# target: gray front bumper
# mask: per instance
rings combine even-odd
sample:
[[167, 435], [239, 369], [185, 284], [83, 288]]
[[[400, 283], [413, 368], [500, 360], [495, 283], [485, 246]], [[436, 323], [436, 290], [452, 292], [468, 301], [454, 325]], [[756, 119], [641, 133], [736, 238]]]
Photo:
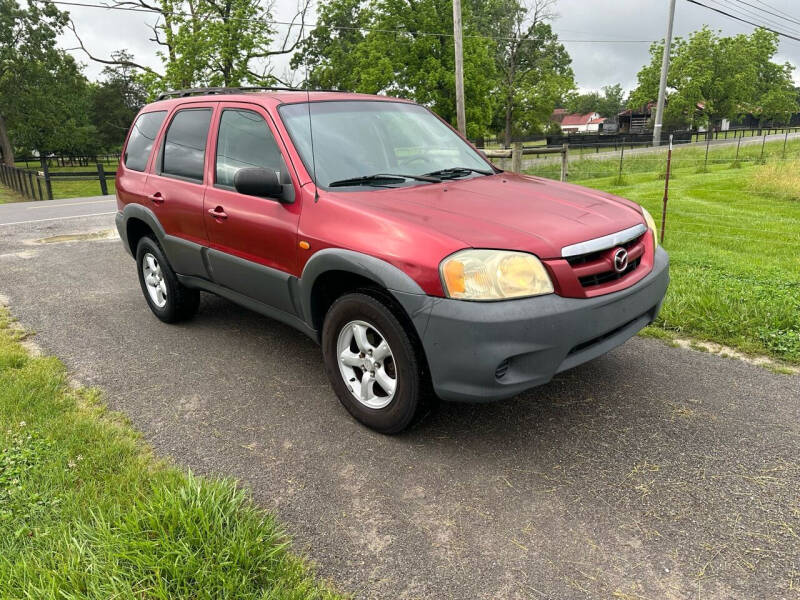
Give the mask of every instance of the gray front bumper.
[[656, 318], [668, 286], [668, 254], [658, 247], [652, 271], [644, 279], [625, 290], [589, 299], [564, 298], [554, 295], [498, 302], [471, 302], [435, 298], [422, 337], [436, 394], [447, 401], [484, 402], [510, 397], [530, 388], [546, 383], [557, 373], [598, 357], [624, 342]]

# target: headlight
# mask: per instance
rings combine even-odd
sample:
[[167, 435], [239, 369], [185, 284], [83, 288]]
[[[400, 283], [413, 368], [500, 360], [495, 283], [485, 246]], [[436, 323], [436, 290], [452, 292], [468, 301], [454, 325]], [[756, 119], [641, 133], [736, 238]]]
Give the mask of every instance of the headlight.
[[657, 228], [655, 222], [653, 218], [647, 210], [641, 206], [647, 226], [651, 231], [653, 235], [654, 243], [654, 247], [658, 247], [658, 237]]
[[440, 266], [440, 273], [446, 295], [451, 298], [470, 300], [498, 300], [548, 294], [554, 291], [553, 285], [542, 263], [533, 255], [521, 252], [481, 249], [468, 249], [457, 252], [443, 260]]

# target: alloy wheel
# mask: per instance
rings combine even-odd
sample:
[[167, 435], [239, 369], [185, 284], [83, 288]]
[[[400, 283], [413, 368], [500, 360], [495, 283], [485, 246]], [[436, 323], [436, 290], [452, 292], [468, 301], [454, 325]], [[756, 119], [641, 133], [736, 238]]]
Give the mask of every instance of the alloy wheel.
[[346, 323], [339, 332], [337, 344], [337, 359], [339, 370], [350, 393], [362, 404], [373, 409], [380, 409], [389, 405], [394, 398], [398, 382], [398, 374], [393, 354], [385, 338], [373, 325], [361, 320], [356, 320]]
[[167, 289], [160, 265], [156, 257], [147, 251], [142, 258], [142, 269], [147, 291], [153, 304], [159, 308], [163, 308], [167, 302]]

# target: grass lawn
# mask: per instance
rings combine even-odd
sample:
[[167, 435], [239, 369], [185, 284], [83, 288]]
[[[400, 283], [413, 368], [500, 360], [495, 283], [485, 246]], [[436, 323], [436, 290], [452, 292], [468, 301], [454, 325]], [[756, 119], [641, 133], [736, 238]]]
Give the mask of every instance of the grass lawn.
[[120, 416], [104, 410], [95, 392], [68, 388], [63, 365], [54, 358], [31, 357], [19, 343], [22, 334], [10, 328], [9, 315], [0, 307], [0, 589], [3, 598], [130, 598], [165, 599], [186, 598], [331, 599], [339, 597], [314, 578], [306, 564], [289, 551], [286, 538], [272, 516], [254, 507], [248, 497], [230, 481], [196, 477], [155, 459]]
[[25, 201], [28, 200], [11, 189], [1, 184], [0, 185], [0, 204], [8, 203], [13, 202], [18, 202]]
[[[704, 169], [704, 147], [675, 150], [664, 246], [671, 255], [671, 285], [655, 331], [679, 334], [732, 346], [749, 353], [765, 354], [789, 363], [800, 364], [800, 192], [799, 169], [800, 142], [790, 142], [787, 148], [787, 160], [783, 160], [783, 142], [773, 142], [766, 145], [766, 165], [759, 165], [761, 145], [742, 147], [739, 162], [733, 163], [735, 148], [711, 148], [707, 173]], [[648, 155], [626, 162], [622, 182], [617, 177], [618, 161], [583, 160], [570, 164], [570, 181], [632, 199], [646, 207], [660, 224], [664, 182], [664, 157]], [[527, 172], [556, 178], [558, 166], [543, 165]]]
[[[101, 194], [100, 182], [96, 179], [92, 180], [77, 180], [52, 178], [52, 189], [54, 199], [96, 196]], [[106, 175], [108, 194], [115, 194], [115, 175], [118, 164], [116, 160], [102, 162]], [[55, 166], [50, 167], [50, 173], [69, 172], [87, 172], [96, 173], [96, 164], [91, 164], [87, 166], [67, 166], [63, 167]], [[12, 201], [29, 200], [18, 195], [4, 186], [0, 185], [0, 203]], [[26, 166], [25, 161], [16, 163], [17, 167], [37, 171], [41, 169], [40, 164], [29, 161]], [[9, 194], [16, 196], [16, 200], [4, 199]]]

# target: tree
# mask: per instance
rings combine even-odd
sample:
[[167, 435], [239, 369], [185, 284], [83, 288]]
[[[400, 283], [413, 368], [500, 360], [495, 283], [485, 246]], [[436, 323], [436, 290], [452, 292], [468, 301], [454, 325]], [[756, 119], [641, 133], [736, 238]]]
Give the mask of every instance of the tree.
[[14, 0], [0, 0], [0, 145], [5, 163], [14, 164], [14, 148], [24, 150], [78, 152], [91, 151], [94, 143], [94, 131], [88, 120], [87, 89], [88, 83], [71, 57], [56, 47], [56, 40], [66, 24], [68, 17], [51, 3], [30, 1], [24, 9]]
[[276, 33], [270, 11], [262, 8], [259, 0], [113, 0], [112, 6], [145, 9], [158, 16], [156, 24], [150, 25], [153, 35], [150, 40], [158, 46], [157, 54], [163, 61], [163, 69], [155, 69], [135, 61], [129, 54], [113, 56], [107, 59], [95, 56], [85, 46], [73, 23], [69, 24], [80, 46], [90, 59], [108, 65], [127, 67], [136, 69], [151, 96], [168, 89], [209, 86], [271, 85], [280, 80], [271, 68], [270, 57], [293, 52], [300, 40], [310, 0], [302, 0], [278, 48], [271, 48]]
[[555, 0], [531, 0], [530, 7], [513, 0], [505, 0], [501, 5], [503, 12], [494, 29], [496, 49], [494, 54], [499, 75], [498, 86], [503, 103], [502, 110], [502, 124], [505, 145], [509, 146], [514, 133], [537, 131], [547, 122], [557, 102], [575, 86], [570, 57], [547, 21], [553, 18], [552, 8]]
[[[136, 75], [136, 70], [129, 66], [107, 66], [102, 73], [103, 79], [91, 87], [91, 119], [97, 131], [97, 145], [107, 151], [118, 150], [121, 146], [127, 132], [137, 112], [147, 102], [147, 93], [144, 86]], [[122, 63], [133, 58], [129, 53], [122, 51], [111, 55]]]
[[373, 16], [372, 12], [364, 7], [362, 0], [340, 0], [322, 3], [318, 7], [317, 26], [299, 43], [297, 52], [293, 54], [290, 64], [291, 68], [301, 73], [311, 87], [325, 89], [358, 90], [360, 83], [358, 58], [355, 50], [364, 42], [365, 36], [364, 30]]
[[[452, 4], [449, 0], [333, 0], [321, 6], [316, 26], [301, 44], [292, 59], [293, 69], [308, 70], [309, 85], [373, 93], [384, 93], [413, 99], [430, 107], [452, 124], [455, 120], [454, 50], [452, 35]], [[531, 11], [516, 0], [466, 0], [462, 6], [464, 30], [464, 62], [467, 132], [470, 137], [482, 136], [490, 127], [512, 131], [537, 131], [546, 122], [557, 100], [574, 85], [568, 56], [545, 20], [553, 0], [534, 0]]]
[[568, 98], [566, 105], [567, 110], [571, 113], [578, 114], [585, 114], [593, 112], [599, 113], [602, 117], [615, 118], [623, 109], [625, 104], [624, 99], [624, 92], [620, 83], [602, 87], [602, 94], [596, 91], [593, 91], [581, 94], [576, 94]]
[[[671, 54], [665, 122], [684, 125], [713, 124], [723, 118], [734, 119], [745, 114], [752, 114], [767, 119], [796, 112], [797, 104], [791, 76], [793, 67], [788, 63], [782, 65], [771, 62], [778, 50], [778, 35], [759, 28], [749, 35], [742, 34], [731, 37], [723, 37], [706, 26], [690, 35], [688, 39], [676, 38]], [[657, 42], [650, 47], [651, 62], [643, 67], [638, 74], [638, 87], [631, 93], [630, 105], [643, 105], [657, 97], [663, 42]]]
[[[309, 70], [309, 84], [368, 93], [383, 93], [412, 99], [428, 106], [451, 123], [455, 120], [455, 92], [452, 5], [450, 0], [374, 0], [363, 3], [352, 0], [332, 0], [321, 7], [317, 26], [299, 46], [291, 64], [296, 69]], [[481, 135], [489, 125], [493, 108], [492, 89], [494, 70], [490, 41], [477, 36], [468, 6], [464, 6], [464, 65], [468, 131], [471, 136]]]

